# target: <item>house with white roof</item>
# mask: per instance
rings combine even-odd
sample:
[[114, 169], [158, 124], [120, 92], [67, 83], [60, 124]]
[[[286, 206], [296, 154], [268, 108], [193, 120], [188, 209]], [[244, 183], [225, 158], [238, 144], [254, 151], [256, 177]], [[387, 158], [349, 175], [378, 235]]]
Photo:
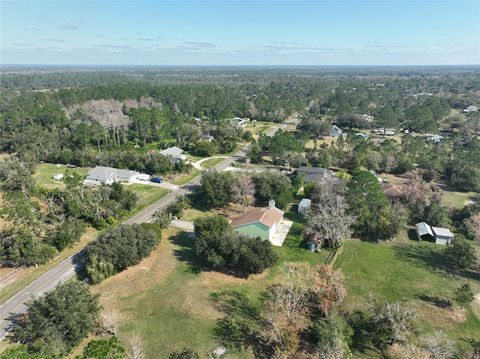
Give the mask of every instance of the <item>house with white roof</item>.
[[109, 167], [97, 166], [90, 170], [88, 174], [83, 183], [88, 186], [92, 186], [101, 184], [105, 184], [110, 185], [116, 182], [132, 183], [139, 178], [142, 174], [138, 172], [129, 170], [119, 169]]
[[177, 162], [181, 160], [186, 160], [186, 155], [183, 154], [184, 151], [181, 148], [174, 146], [161, 151], [159, 153], [172, 159], [172, 161]]

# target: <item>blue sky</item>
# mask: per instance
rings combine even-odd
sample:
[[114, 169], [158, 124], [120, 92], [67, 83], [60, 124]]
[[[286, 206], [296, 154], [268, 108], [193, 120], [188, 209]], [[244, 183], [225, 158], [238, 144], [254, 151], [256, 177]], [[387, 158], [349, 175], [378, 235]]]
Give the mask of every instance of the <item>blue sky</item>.
[[105, 1], [100, 0], [70, 1], [2, 1], [0, 7], [1, 21], [0, 64], [164, 65], [379, 65], [480, 64], [480, 1], [304, 1], [156, 1]]

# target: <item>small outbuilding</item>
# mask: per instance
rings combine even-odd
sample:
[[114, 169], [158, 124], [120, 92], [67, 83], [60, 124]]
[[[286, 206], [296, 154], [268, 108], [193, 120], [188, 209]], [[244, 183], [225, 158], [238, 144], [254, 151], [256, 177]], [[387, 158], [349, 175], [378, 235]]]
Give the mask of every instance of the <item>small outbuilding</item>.
[[341, 136], [343, 132], [339, 127], [334, 125], [331, 129], [329, 133], [331, 137], [337, 138]]
[[318, 234], [313, 234], [309, 236], [305, 240], [308, 250], [312, 252], [319, 252], [322, 244], [322, 242]]
[[64, 174], [56, 174], [51, 177], [55, 180], [62, 180], [64, 176]]
[[433, 227], [428, 224], [424, 222], [420, 222], [415, 225], [415, 230], [419, 241], [426, 240], [435, 242], [436, 244], [449, 245], [452, 243], [454, 236], [452, 232], [448, 228]]
[[304, 215], [306, 214], [309, 209], [310, 211], [311, 204], [311, 200], [307, 198], [303, 198], [300, 202], [298, 206], [298, 213], [300, 213]]

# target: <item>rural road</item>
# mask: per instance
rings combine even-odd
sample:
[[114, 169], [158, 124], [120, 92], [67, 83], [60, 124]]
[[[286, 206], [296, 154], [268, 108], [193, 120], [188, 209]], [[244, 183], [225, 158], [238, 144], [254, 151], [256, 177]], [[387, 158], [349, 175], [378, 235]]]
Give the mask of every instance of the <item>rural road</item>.
[[[26, 312], [25, 302], [33, 298], [37, 298], [43, 294], [51, 291], [58, 285], [74, 275], [82, 267], [83, 249], [61, 262], [25, 287], [18, 292], [0, 307], [0, 340], [3, 339], [12, 327], [12, 322], [9, 318], [12, 313], [19, 314]], [[201, 177], [200, 174], [190, 182], [169, 193], [158, 201], [126, 220], [124, 224], [136, 224], [148, 222], [152, 219], [153, 214], [157, 211], [164, 208], [174, 201], [177, 195], [186, 195], [192, 192], [195, 187], [199, 185]], [[231, 166], [234, 161], [245, 157], [248, 145], [241, 150], [212, 168], [219, 172]]]

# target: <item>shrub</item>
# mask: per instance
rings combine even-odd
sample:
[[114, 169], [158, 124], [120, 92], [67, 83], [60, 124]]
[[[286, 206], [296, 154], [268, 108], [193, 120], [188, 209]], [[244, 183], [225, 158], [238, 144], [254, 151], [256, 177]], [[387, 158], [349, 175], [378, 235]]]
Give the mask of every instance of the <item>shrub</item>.
[[476, 259], [472, 245], [465, 240], [461, 238], [457, 237], [453, 242], [453, 244], [444, 249], [443, 253], [447, 260], [451, 262], [455, 266], [461, 269], [466, 269], [471, 267], [476, 263]]
[[93, 283], [97, 283], [103, 279], [113, 274], [121, 271], [132, 265], [136, 264], [149, 255], [158, 243], [160, 236], [152, 229], [147, 226], [139, 225], [123, 225], [110, 230], [104, 233], [86, 247], [87, 267], [87, 275]]

